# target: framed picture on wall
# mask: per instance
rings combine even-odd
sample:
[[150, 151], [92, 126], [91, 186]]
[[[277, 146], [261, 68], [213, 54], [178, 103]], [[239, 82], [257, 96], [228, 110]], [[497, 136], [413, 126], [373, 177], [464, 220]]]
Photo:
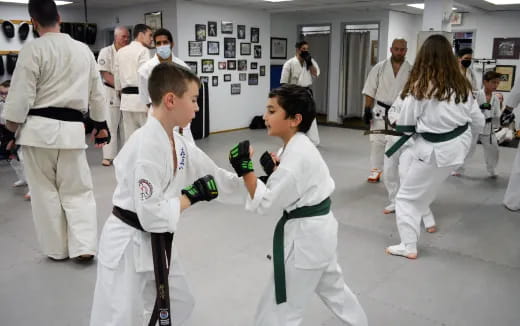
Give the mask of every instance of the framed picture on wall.
[[203, 42], [201, 41], [189, 41], [189, 47], [188, 45], [189, 54], [187, 54], [191, 57], [196, 57], [204, 55], [202, 54], [203, 48], [202, 50], [203, 44]]
[[251, 43], [259, 43], [260, 31], [260, 29], [255, 27], [251, 27]]
[[227, 63], [227, 69], [230, 70], [236, 70], [236, 60], [228, 60]]
[[195, 36], [196, 41], [205, 41], [206, 39], [206, 25], [204, 24], [196, 24], [195, 27], [195, 32], [196, 38]]
[[247, 79], [247, 73], [239, 73], [239, 81], [246, 81]]
[[286, 59], [287, 57], [287, 38], [283, 38], [271, 37], [271, 51], [270, 55], [271, 59]]
[[450, 16], [450, 21], [451, 25], [461, 25], [462, 23], [462, 13], [456, 12], [452, 12]]
[[237, 25], [237, 39], [245, 39], [246, 37], [246, 26], [244, 25]]
[[217, 22], [211, 21], [209, 22], [208, 23], [208, 36], [211, 37], [216, 37], [217, 35]]
[[202, 67], [201, 69], [202, 73], [213, 73], [214, 71], [214, 60], [212, 59], [202, 59], [201, 61]]
[[261, 45], [254, 45], [254, 58], [258, 58], [257, 59], [262, 57], [262, 54]]
[[218, 76], [212, 76], [212, 86], [214, 87], [218, 86]]
[[250, 69], [252, 70], [256, 70], [258, 67], [258, 63], [256, 62], [251, 62], [250, 65]]
[[378, 40], [372, 40], [371, 43], [371, 56], [370, 54], [371, 61], [371, 65], [373, 65], [377, 64], [378, 60]]
[[236, 39], [234, 38], [224, 38], [224, 58], [235, 58], [236, 56]]
[[152, 30], [155, 34], [156, 29], [162, 28], [162, 11], [155, 11], [157, 12], [153, 12], [145, 13], [144, 16], [145, 20], [145, 24], [152, 28]]
[[237, 61], [238, 67], [238, 71], [247, 71], [247, 60], [239, 60]]
[[248, 75], [248, 85], [258, 85], [258, 74], [254, 73]]
[[516, 66], [512, 65], [496, 65], [495, 70], [497, 72], [501, 74], [500, 82], [497, 88], [497, 91], [510, 92], [514, 85], [515, 78], [515, 74]]
[[519, 59], [520, 51], [520, 38], [494, 38], [493, 49], [493, 59]]
[[223, 70], [227, 69], [227, 62], [225, 61], [220, 61], [218, 64], [219, 70]]
[[251, 43], [240, 43], [240, 55], [251, 55]]
[[266, 74], [266, 66], [260, 66], [259, 69], [259, 75], [261, 76], [265, 76]]
[[223, 82], [230, 82], [231, 80], [231, 74], [224, 74], [223, 80], [225, 81]]
[[207, 54], [210, 55], [219, 55], [219, 42], [217, 41], [207, 41]]
[[224, 34], [232, 34], [233, 32], [233, 23], [229, 21], [222, 21], [221, 24], [221, 33]]
[[189, 67], [191, 71], [195, 74], [199, 73], [198, 72], [197, 69], [198, 71], [198, 62], [194, 61], [185, 61], [185, 62]]
[[236, 84], [231, 84], [231, 95], [239, 95], [241, 92], [241, 84], [239, 83], [234, 83]]

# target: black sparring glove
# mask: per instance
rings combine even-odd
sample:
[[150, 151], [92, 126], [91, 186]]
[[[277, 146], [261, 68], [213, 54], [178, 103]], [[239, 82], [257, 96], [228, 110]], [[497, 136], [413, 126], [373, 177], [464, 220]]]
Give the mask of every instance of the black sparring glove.
[[[87, 134], [91, 133], [95, 128], [96, 132], [94, 135], [95, 139], [94, 138], [95, 144], [100, 144], [104, 143], [109, 144], [111, 140], [111, 134], [109, 128], [108, 128], [106, 120], [101, 122], [96, 121], [92, 120], [90, 117], [87, 117], [84, 123], [85, 125], [86, 134]], [[99, 134], [99, 132], [104, 129], [107, 131], [108, 135], [107, 137], [99, 138], [95, 137]]]
[[491, 105], [488, 103], [484, 103], [480, 105], [480, 109], [483, 110], [491, 110]]
[[196, 180], [193, 184], [186, 187], [180, 192], [187, 197], [192, 205], [199, 201], [209, 201], [214, 199], [218, 197], [218, 190], [214, 179], [212, 175], [207, 175], [203, 177]]
[[253, 163], [251, 160], [249, 151], [250, 145], [248, 140], [246, 140], [241, 142], [235, 146], [230, 150], [229, 159], [230, 162], [239, 177], [240, 177], [250, 172], [254, 171], [253, 167]]
[[364, 124], [370, 125], [371, 120], [373, 119], [372, 108], [368, 107], [366, 107], [364, 108], [363, 121], [366, 123]]
[[1, 154], [9, 156], [9, 154], [12, 154], [16, 152], [16, 147], [14, 146], [9, 150], [7, 150], [7, 145], [8, 145], [10, 141], [15, 141], [15, 133], [8, 130], [5, 126], [6, 125], [0, 125], [0, 152]]
[[276, 166], [276, 165], [271, 155], [267, 150], [266, 152], [264, 152], [260, 158], [260, 164], [261, 164], [263, 168], [265, 173], [269, 176], [272, 174]]
[[500, 117], [500, 122], [501, 126], [507, 126], [513, 122], [514, 122], [515, 118], [515, 116], [512, 110], [505, 109], [502, 113]]

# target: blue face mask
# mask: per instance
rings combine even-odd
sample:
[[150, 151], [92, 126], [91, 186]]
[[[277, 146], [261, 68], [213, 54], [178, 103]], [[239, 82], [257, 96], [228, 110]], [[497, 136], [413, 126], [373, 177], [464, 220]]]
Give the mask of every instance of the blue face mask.
[[164, 46], [160, 46], [156, 47], [156, 51], [159, 57], [163, 59], [168, 59], [171, 55], [171, 50], [170, 45], [162, 45]]

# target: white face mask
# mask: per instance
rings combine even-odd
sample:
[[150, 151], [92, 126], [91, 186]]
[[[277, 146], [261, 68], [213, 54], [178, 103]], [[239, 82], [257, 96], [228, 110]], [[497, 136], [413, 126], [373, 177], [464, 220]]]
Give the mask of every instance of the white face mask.
[[156, 51], [159, 57], [163, 59], [168, 59], [171, 55], [171, 50], [170, 45], [162, 45], [164, 46], [160, 46], [156, 47]]

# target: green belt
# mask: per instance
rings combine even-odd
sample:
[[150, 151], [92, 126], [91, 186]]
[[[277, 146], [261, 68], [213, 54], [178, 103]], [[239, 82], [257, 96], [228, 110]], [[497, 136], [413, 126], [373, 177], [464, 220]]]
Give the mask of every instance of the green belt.
[[284, 226], [287, 221], [291, 219], [327, 215], [330, 211], [331, 201], [329, 197], [325, 199], [325, 200], [318, 204], [313, 206], [306, 206], [298, 208], [290, 212], [283, 211], [285, 212], [278, 222], [275, 228], [273, 239], [273, 256], [274, 274], [276, 299], [277, 305], [287, 301], [286, 293], [285, 270], [284, 261], [285, 257], [284, 250]]
[[[436, 143], [440, 142], [444, 142], [456, 138], [462, 134], [468, 129], [469, 123], [464, 124], [466, 125], [459, 126], [451, 131], [444, 133], [427, 133], [429, 132], [421, 133], [417, 133], [420, 135], [427, 141]], [[399, 140], [386, 151], [385, 156], [390, 157], [404, 145], [415, 133], [415, 126], [403, 125], [397, 125], [395, 129], [399, 132], [409, 132], [412, 134], [402, 136]]]

